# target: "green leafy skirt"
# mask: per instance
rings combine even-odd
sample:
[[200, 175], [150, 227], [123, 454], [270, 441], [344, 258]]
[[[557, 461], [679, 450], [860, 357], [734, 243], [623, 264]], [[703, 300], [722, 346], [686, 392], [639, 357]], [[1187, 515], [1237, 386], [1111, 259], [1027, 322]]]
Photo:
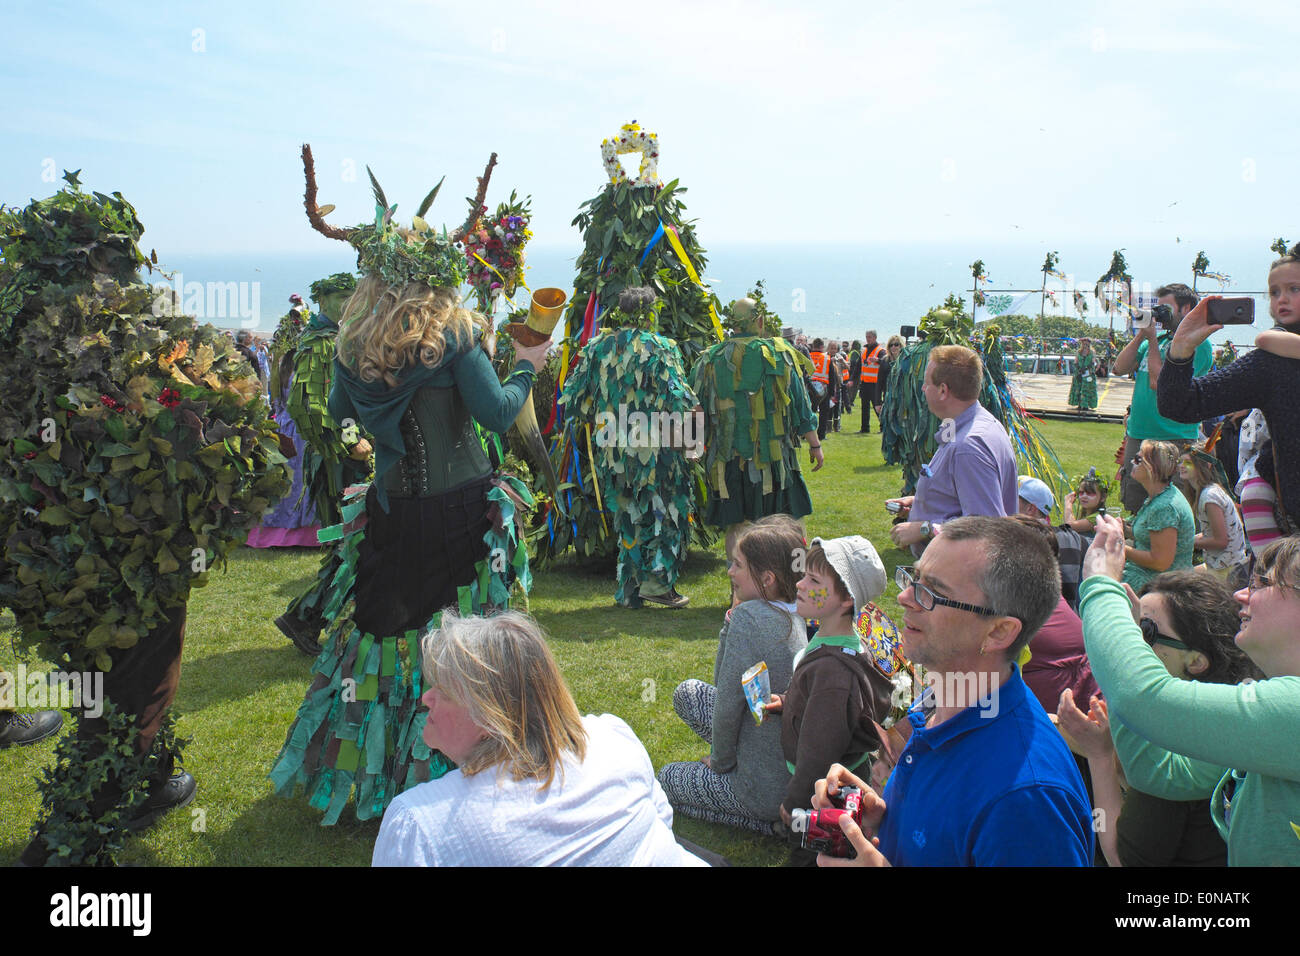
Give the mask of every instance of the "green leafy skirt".
[[[289, 797], [303, 787], [312, 806], [325, 812], [322, 825], [335, 824], [354, 795], [358, 820], [381, 817], [393, 797], [414, 785], [443, 775], [454, 765], [422, 740], [427, 710], [419, 700], [427, 688], [422, 675], [420, 636], [440, 624], [441, 608], [421, 627], [379, 636], [360, 628], [355, 621], [357, 569], [366, 525], [364, 485], [350, 491], [343, 508], [344, 524], [321, 532], [322, 540], [341, 539], [342, 560], [324, 610], [330, 623], [323, 649], [313, 666], [313, 680], [269, 777], [279, 795]], [[523, 508], [533, 503], [525, 487], [512, 477], [494, 478], [487, 493], [489, 526], [483, 539], [488, 555], [474, 563], [470, 582], [455, 589], [459, 614], [468, 615], [508, 607], [511, 583], [517, 579], [526, 592], [532, 583], [520, 529]]]
[[813, 511], [810, 495], [800, 471], [785, 464], [783, 468], [785, 480], [780, 482], [773, 477], [770, 490], [765, 493], [762, 475], [752, 461], [733, 458], [725, 463], [723, 477], [727, 493], [725, 498], [716, 489], [710, 488], [705, 517], [706, 525], [724, 528], [743, 521], [753, 520], [773, 514], [787, 514], [800, 519]]

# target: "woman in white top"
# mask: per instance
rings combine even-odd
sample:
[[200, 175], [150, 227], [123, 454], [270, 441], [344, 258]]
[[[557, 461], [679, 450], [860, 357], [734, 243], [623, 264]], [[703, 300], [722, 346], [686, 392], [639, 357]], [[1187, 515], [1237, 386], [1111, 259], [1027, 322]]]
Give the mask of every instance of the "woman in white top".
[[537, 623], [522, 613], [508, 612], [488, 618], [461, 618], [448, 609], [439, 628], [422, 638], [424, 672], [431, 688], [421, 698], [429, 710], [423, 739], [458, 765], [456, 771], [409, 789], [394, 799], [385, 813], [371, 861], [374, 866], [648, 865], [699, 866], [706, 864], [677, 843], [671, 827], [672, 811], [654, 773], [648, 753], [629, 727], [614, 715], [581, 717]]
[[1247, 560], [1247, 543], [1245, 531], [1235, 503], [1221, 481], [1221, 465], [1215, 457], [1197, 448], [1184, 453], [1180, 462], [1182, 476], [1187, 485], [1187, 496], [1196, 516], [1199, 532], [1195, 538], [1194, 547], [1203, 552], [1206, 568], [1232, 589], [1238, 589], [1245, 584]]

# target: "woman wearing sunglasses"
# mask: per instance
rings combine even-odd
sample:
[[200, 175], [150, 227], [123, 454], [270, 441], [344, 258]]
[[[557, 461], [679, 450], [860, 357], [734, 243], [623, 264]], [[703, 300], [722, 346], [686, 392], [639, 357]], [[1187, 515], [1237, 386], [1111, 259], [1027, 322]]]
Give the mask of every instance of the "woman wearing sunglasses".
[[1132, 477], [1146, 489], [1147, 498], [1133, 519], [1133, 545], [1126, 547], [1123, 582], [1138, 590], [1156, 575], [1165, 571], [1191, 569], [1196, 531], [1195, 518], [1185, 498], [1172, 483], [1178, 467], [1179, 449], [1173, 443], [1161, 441], [1144, 441], [1133, 461]]
[[[1226, 767], [1176, 755], [1146, 740], [1118, 721], [1110, 725], [1105, 702], [1093, 696], [1088, 713], [1081, 711], [1069, 689], [1061, 694], [1057, 716], [1075, 751], [1088, 758], [1095, 806], [1104, 810], [1106, 825], [1098, 827], [1101, 847], [1110, 866], [1225, 866], [1226, 847], [1204, 806], [1226, 771]], [[1170, 675], [1181, 680], [1233, 685], [1263, 676], [1233, 640], [1239, 625], [1238, 606], [1227, 588], [1217, 579], [1198, 570], [1163, 573], [1146, 584], [1133, 610], [1143, 638]], [[1131, 790], [1121, 793], [1121, 768]], [[1178, 767], [1180, 780], [1171, 780], [1170, 767]]]
[[[1101, 517], [1095, 541], [1085, 556], [1081, 603], [1085, 640], [1093, 673], [1106, 698], [1110, 720], [1169, 753], [1153, 763], [1145, 780], [1162, 779], [1172, 793], [1198, 786], [1193, 761], [1228, 768], [1215, 787], [1210, 802], [1211, 816], [1227, 844], [1229, 866], [1300, 865], [1300, 670], [1300, 535], [1282, 539], [1265, 550], [1248, 587], [1236, 593], [1242, 623], [1234, 642], [1266, 676], [1262, 681], [1238, 684], [1215, 684], [1180, 680], [1168, 671], [1131, 617], [1129, 599], [1121, 583], [1125, 559], [1121, 525], [1115, 518]], [[1190, 630], [1176, 638], [1158, 624], [1153, 641], [1162, 636], [1187, 642]]]

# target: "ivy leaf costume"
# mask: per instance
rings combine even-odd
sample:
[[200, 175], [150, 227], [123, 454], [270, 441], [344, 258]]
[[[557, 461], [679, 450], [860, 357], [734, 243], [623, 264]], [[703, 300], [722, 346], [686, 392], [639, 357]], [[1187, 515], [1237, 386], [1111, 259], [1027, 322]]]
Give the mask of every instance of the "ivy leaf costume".
[[23, 855], [24, 862], [110, 864], [119, 841], [118, 816], [141, 806], [145, 786], [163, 784], [177, 755], [165, 716], [178, 686], [186, 604], [191, 588], [206, 585], [208, 568], [223, 559], [252, 523], [289, 488], [273, 422], [268, 420], [257, 375], [220, 331], [183, 314], [171, 298], [144, 283], [136, 270], [147, 262], [136, 243], [144, 229], [122, 194], [82, 193], [74, 176], [60, 193], [20, 210], [0, 209], [0, 369], [7, 386], [0, 394], [0, 525], [6, 556], [0, 570], [0, 602], [13, 609], [23, 639], [69, 671], [104, 671], [105, 715], [79, 718], [77, 731], [58, 746], [59, 765], [45, 780], [39, 834]]
[[[618, 550], [616, 601], [623, 606], [640, 607], [641, 597], [671, 595], [687, 552], [694, 495], [690, 464], [682, 451], [669, 447], [673, 420], [691, 429], [696, 397], [686, 382], [681, 353], [673, 340], [642, 328], [609, 328], [588, 342], [564, 386], [561, 401], [584, 435], [591, 435], [595, 472], [605, 513], [612, 517], [612, 531]], [[606, 321], [615, 326], [628, 318], [615, 308]]]
[[706, 350], [695, 364], [692, 385], [705, 411], [708, 442], [704, 463], [710, 489], [705, 521], [718, 528], [780, 512], [801, 518], [813, 510], [798, 458], [799, 436], [818, 427], [802, 378], [802, 356], [783, 339], [751, 336], [733, 337]]

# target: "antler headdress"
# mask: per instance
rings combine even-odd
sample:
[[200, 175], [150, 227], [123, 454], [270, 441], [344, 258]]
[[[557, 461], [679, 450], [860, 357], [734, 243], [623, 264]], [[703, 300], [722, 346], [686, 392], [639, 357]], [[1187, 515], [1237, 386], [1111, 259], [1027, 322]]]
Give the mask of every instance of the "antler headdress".
[[465, 223], [451, 234], [434, 230], [423, 218], [435, 200], [442, 184], [442, 179], [423, 199], [409, 229], [397, 226], [392, 220], [398, 206], [389, 204], [373, 172], [367, 167], [376, 201], [375, 222], [347, 229], [329, 226], [323, 218], [335, 207], [317, 205], [317, 187], [310, 144], [303, 144], [302, 155], [306, 185], [304, 205], [312, 227], [327, 237], [346, 241], [357, 250], [359, 271], [366, 276], [378, 276], [394, 286], [418, 281], [434, 288], [456, 288], [466, 280], [467, 260], [457, 245], [477, 222], [497, 155], [493, 152], [478, 183], [477, 195], [470, 201], [470, 213]]

